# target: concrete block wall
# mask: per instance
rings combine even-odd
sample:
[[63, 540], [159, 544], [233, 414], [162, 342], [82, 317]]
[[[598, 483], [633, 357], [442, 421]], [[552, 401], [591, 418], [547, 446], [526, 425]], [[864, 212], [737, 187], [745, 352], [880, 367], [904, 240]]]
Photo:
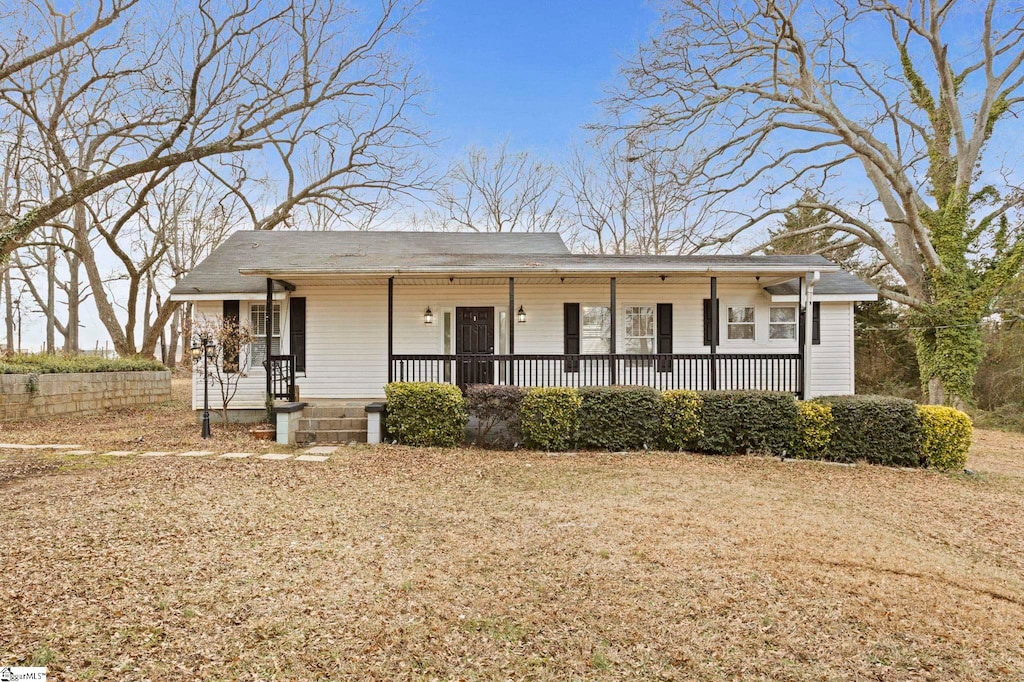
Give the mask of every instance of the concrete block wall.
[[171, 376], [169, 371], [141, 371], [137, 372], [110, 372], [30, 375], [24, 374], [0, 374], [0, 421], [74, 414], [81, 415], [94, 414], [112, 409], [163, 403], [171, 399]]

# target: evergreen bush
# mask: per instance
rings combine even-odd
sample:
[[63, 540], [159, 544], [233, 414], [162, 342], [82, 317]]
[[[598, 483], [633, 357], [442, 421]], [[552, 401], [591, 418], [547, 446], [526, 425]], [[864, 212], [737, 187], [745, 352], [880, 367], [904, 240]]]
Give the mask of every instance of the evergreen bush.
[[613, 386], [609, 387], [586, 387], [579, 390], [581, 401], [579, 422], [578, 445], [583, 448], [618, 451], [623, 450], [640, 450], [656, 447], [658, 440], [661, 402], [659, 393], [652, 388], [637, 386]]
[[968, 451], [972, 443], [973, 425], [967, 414], [950, 407], [931, 405], [920, 405], [917, 409], [921, 425], [921, 454], [925, 465], [944, 470], [961, 470], [965, 467]]
[[879, 396], [850, 395], [818, 398], [812, 402], [830, 405], [835, 429], [829, 447], [829, 459], [842, 462], [852, 462], [859, 459], [864, 459], [872, 463], [895, 466], [923, 466], [920, 448], [920, 424], [915, 403], [908, 399]]
[[532, 448], [550, 451], [568, 450], [574, 445], [580, 425], [580, 409], [582, 402], [579, 392], [573, 388], [550, 387], [529, 389], [522, 399], [519, 412], [521, 428], [525, 443]]
[[394, 382], [385, 387], [387, 406], [386, 426], [389, 434], [402, 444], [416, 446], [453, 447], [463, 443], [467, 418], [463, 394], [457, 386], [437, 383], [405, 382]]
[[700, 394], [694, 391], [684, 390], [671, 390], [662, 393], [661, 417], [660, 430], [662, 444], [669, 449], [695, 451], [701, 436], [701, 416], [702, 400]]
[[792, 453], [796, 439], [797, 406], [794, 396], [789, 393], [742, 391], [702, 392], [701, 397], [702, 403], [698, 449], [709, 454], [741, 454], [749, 452], [776, 455]]
[[832, 409], [830, 404], [803, 401], [798, 403], [798, 409], [796, 427], [797, 436], [793, 453], [793, 457], [808, 459], [829, 459], [829, 447], [836, 428], [832, 414]]

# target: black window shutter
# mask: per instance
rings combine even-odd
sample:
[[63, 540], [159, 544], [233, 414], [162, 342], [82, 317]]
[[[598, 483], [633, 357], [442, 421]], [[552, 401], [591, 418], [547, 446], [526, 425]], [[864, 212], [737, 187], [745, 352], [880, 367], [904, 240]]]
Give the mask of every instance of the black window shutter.
[[821, 321], [821, 317], [820, 302], [812, 302], [812, 345], [820, 345]]
[[[581, 351], [581, 320], [579, 303], [564, 303], [564, 354], [578, 356]], [[579, 358], [565, 358], [565, 372], [574, 373], [579, 371]]]
[[703, 346], [712, 346], [713, 319], [712, 308], [712, 299], [703, 299]]
[[[657, 353], [663, 355], [671, 355], [673, 351], [673, 325], [672, 304], [667, 303], [657, 305], [657, 324], [656, 329], [657, 337]], [[672, 372], [672, 359], [669, 357], [663, 357], [658, 359], [658, 372]]]
[[[226, 373], [234, 373], [238, 371], [238, 360], [239, 352], [237, 338], [234, 334], [227, 334], [224, 339], [223, 358], [223, 368]], [[240, 304], [239, 300], [223, 300], [222, 313], [224, 328], [237, 330], [239, 326]]]
[[306, 299], [302, 297], [291, 297], [289, 321], [290, 325], [289, 344], [290, 353], [295, 357], [295, 372], [305, 372], [306, 368]]

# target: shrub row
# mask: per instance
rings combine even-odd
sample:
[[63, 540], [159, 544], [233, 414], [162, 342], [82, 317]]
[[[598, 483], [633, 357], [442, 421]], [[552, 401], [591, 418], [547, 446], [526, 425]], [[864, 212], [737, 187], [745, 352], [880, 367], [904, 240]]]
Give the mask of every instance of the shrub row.
[[400, 442], [412, 445], [454, 446], [463, 441], [468, 415], [477, 419], [477, 443], [482, 442], [495, 427], [505, 435], [502, 444], [521, 441], [531, 448], [554, 451], [578, 448], [616, 451], [664, 448], [724, 455], [754, 453], [848, 462], [859, 460], [890, 466], [930, 466], [943, 469], [963, 469], [972, 434], [972, 425], [966, 414], [950, 408], [916, 405], [910, 400], [877, 396], [833, 396], [800, 403], [789, 393], [734, 391], [700, 393], [680, 390], [661, 393], [645, 387], [525, 388], [502, 386], [467, 386], [465, 398], [456, 386], [437, 384], [397, 383], [387, 386], [389, 433]]
[[33, 374], [110, 372], [133, 371], [161, 371], [167, 369], [164, 365], [155, 360], [138, 356], [121, 358], [105, 358], [94, 355], [79, 355], [39, 353], [37, 354], [0, 354], [0, 374]]
[[433, 383], [397, 382], [385, 386], [387, 409], [385, 425], [388, 433], [400, 443], [417, 446], [453, 447], [463, 442], [467, 415], [462, 392], [457, 386]]

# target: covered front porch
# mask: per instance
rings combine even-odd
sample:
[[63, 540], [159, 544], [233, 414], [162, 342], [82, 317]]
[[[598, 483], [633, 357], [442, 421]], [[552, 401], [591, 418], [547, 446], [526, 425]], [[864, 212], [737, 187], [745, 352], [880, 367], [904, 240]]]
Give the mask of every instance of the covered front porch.
[[[814, 273], [658, 274], [591, 276], [521, 274], [507, 277], [427, 277], [396, 274], [386, 278], [266, 277], [268, 312], [275, 291], [301, 297], [312, 315], [328, 291], [347, 290], [346, 298], [383, 303], [383, 319], [356, 321], [333, 309], [336, 322], [365, 327], [361, 344], [379, 349], [381, 361], [380, 393], [386, 383], [398, 381], [573, 387], [611, 385], [642, 385], [658, 389], [786, 391], [803, 398], [807, 391]], [[296, 372], [297, 353], [290, 349], [270, 356], [266, 390], [276, 401], [312, 397], [310, 375], [317, 363], [312, 351], [301, 348], [303, 372]], [[795, 278], [798, 284], [798, 301], [774, 306], [762, 286]], [[305, 320], [304, 338], [339, 331], [337, 343], [342, 343], [340, 324], [315, 326]], [[265, 330], [274, 328], [268, 314]], [[274, 347], [269, 335], [265, 347]]]

